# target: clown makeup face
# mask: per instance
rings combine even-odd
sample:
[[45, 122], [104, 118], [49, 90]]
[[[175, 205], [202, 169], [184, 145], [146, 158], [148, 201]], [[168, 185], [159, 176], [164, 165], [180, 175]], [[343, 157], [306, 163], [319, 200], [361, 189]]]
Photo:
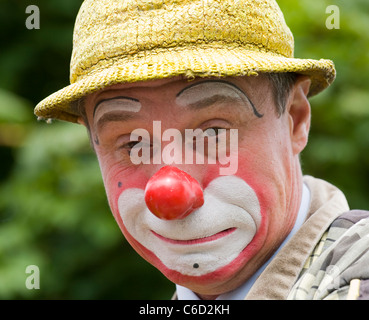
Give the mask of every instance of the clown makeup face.
[[[300, 203], [302, 186], [302, 177], [298, 156], [306, 144], [310, 121], [310, 110], [306, 96], [310, 82], [305, 78], [300, 78], [292, 89], [286, 107], [286, 113], [281, 116], [277, 115], [270, 84], [265, 76], [254, 77], [197, 79], [191, 82], [180, 78], [176, 78], [129, 84], [116, 85], [87, 97], [86, 102], [87, 121], [100, 166], [111, 210], [125, 237], [139, 254], [157, 268], [173, 282], [187, 287], [204, 297], [214, 296], [234, 289], [245, 281], [268, 259], [292, 229]], [[223, 165], [218, 161], [191, 162], [181, 161], [170, 164], [152, 161], [138, 164], [132, 162], [130, 156], [133, 149], [138, 143], [145, 144], [151, 151], [150, 156], [154, 157], [153, 142], [160, 139], [159, 153], [171, 142], [158, 137], [153, 124], [159, 120], [162, 130], [174, 129], [184, 135], [186, 131], [200, 129], [204, 132], [211, 132], [217, 149], [221, 134], [237, 131], [237, 152], [227, 149], [227, 156], [238, 165], [231, 175], [221, 175], [219, 170]], [[148, 133], [140, 140], [131, 141], [131, 132], [141, 129]], [[190, 146], [185, 143], [179, 147], [185, 149]]]

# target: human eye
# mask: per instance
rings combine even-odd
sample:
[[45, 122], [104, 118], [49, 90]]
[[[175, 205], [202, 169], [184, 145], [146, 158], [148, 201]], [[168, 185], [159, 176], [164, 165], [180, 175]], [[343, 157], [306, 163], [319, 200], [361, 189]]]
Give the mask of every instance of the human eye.
[[[203, 131], [203, 140], [202, 144], [204, 149], [204, 154], [209, 160], [212, 159], [215, 161], [218, 159], [218, 155], [222, 152], [227, 152], [230, 147], [230, 137], [232, 129], [229, 124], [223, 123], [220, 124], [207, 126]], [[197, 144], [196, 147], [197, 149]]]
[[212, 127], [205, 129], [203, 132], [203, 136], [206, 137], [210, 138], [214, 138], [218, 139], [219, 136], [225, 134], [227, 129], [226, 128], [218, 127]]
[[141, 137], [138, 137], [137, 140], [125, 142], [120, 142], [122, 143], [118, 144], [118, 149], [125, 152], [127, 155], [131, 156], [133, 150], [136, 149], [136, 151], [142, 150], [144, 149], [151, 150], [153, 146], [150, 142], [151, 141], [147, 141]]
[[116, 154], [120, 162], [129, 165], [149, 164], [153, 156], [154, 152], [154, 146], [148, 133], [141, 130], [134, 130], [131, 134], [122, 136], [117, 140], [116, 147]]
[[120, 146], [119, 147], [120, 150], [122, 150], [126, 151], [129, 156], [131, 152], [134, 147], [137, 147], [138, 144], [142, 144], [141, 141], [131, 141], [126, 143], [125, 143]]
[[226, 125], [221, 125], [223, 126], [217, 125], [206, 124], [194, 130], [190, 130], [192, 134], [186, 135], [186, 146], [191, 148], [197, 152], [204, 152], [201, 150], [215, 149], [215, 151], [218, 147], [218, 143], [225, 139], [227, 130]]

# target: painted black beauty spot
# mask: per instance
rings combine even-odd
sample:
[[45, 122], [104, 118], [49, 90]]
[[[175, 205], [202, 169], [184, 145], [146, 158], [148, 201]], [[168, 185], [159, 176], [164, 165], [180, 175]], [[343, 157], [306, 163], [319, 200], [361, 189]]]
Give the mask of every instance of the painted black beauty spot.
[[195, 263], [193, 266], [193, 268], [197, 268], [195, 269], [199, 268], [199, 264]]

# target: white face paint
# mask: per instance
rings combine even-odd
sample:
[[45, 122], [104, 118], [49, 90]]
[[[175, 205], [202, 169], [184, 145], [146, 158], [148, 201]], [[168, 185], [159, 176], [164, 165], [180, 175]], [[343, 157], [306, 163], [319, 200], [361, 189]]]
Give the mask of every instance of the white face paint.
[[229, 103], [231, 102], [239, 106], [251, 106], [251, 102], [244, 92], [234, 85], [230, 83], [222, 81], [205, 81], [187, 87], [178, 94], [176, 98], [176, 105], [183, 107], [187, 107], [200, 108], [209, 104], [214, 103], [214, 98], [217, 98], [217, 101], [225, 101]]
[[125, 97], [116, 97], [116, 98], [104, 100], [97, 104], [95, 108], [94, 119], [95, 126], [98, 122], [105, 114], [115, 112], [131, 112], [136, 113], [140, 111], [142, 106], [140, 102], [134, 99]]
[[213, 180], [204, 191], [204, 205], [182, 220], [163, 220], [156, 217], [147, 209], [144, 199], [144, 189], [126, 189], [120, 196], [118, 200], [119, 213], [127, 230], [138, 242], [156, 255], [166, 267], [185, 275], [196, 276], [201, 276], [214, 271], [232, 262], [251, 241], [258, 230], [261, 220], [260, 205], [254, 190], [243, 180], [235, 176], [223, 176]]

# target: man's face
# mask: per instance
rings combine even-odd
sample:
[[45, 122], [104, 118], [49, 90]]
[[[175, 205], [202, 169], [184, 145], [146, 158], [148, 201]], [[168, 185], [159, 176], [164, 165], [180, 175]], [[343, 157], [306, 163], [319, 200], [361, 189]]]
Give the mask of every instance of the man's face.
[[[294, 125], [295, 117], [288, 110], [281, 116], [277, 115], [271, 87], [265, 76], [253, 77], [197, 79], [190, 82], [180, 78], [116, 85], [87, 97], [86, 110], [91, 136], [99, 162], [111, 210], [123, 234], [137, 252], [172, 281], [187, 287], [200, 294], [219, 294], [234, 289], [254, 273], [278, 246], [292, 228], [301, 199], [301, 173], [298, 158]], [[203, 190], [204, 204], [184, 218], [165, 220], [151, 213], [145, 202], [145, 188], [151, 177], [168, 163], [152, 161], [157, 148], [162, 154], [172, 141], [162, 135], [172, 129], [181, 134], [183, 145], [177, 146], [182, 152], [182, 158], [170, 164], [192, 176]], [[187, 143], [186, 131], [200, 129], [209, 140], [218, 135], [215, 141], [216, 150], [222, 148], [216, 144], [225, 136], [228, 166], [234, 168], [224, 176], [224, 162], [217, 156], [209, 162], [210, 156], [205, 150], [204, 160], [199, 163], [186, 161], [185, 153], [188, 148], [196, 148], [195, 144]], [[137, 143], [150, 149], [149, 157], [145, 163], [133, 163], [132, 154]], [[135, 140], [130, 135], [135, 131], [148, 133]], [[236, 141], [229, 136], [231, 131], [236, 134]]]

